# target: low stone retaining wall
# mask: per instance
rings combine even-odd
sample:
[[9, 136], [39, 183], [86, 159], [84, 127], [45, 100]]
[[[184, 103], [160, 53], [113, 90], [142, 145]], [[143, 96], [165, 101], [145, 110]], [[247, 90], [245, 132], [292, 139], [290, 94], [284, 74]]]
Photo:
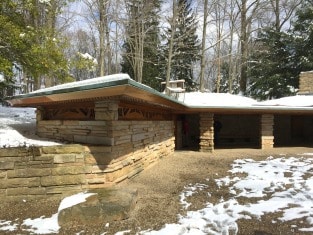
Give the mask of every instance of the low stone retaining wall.
[[135, 149], [127, 143], [119, 146], [88, 146], [75, 144], [73, 145], [64, 145], [41, 147], [33, 147], [25, 148], [21, 147], [4, 149], [0, 149], [0, 194], [2, 199], [18, 199], [32, 197], [37, 197], [56, 196], [63, 197], [76, 192], [93, 188], [99, 188], [111, 186], [121, 181], [134, 176], [162, 157], [167, 156], [174, 152], [174, 137], [168, 137], [139, 149]]

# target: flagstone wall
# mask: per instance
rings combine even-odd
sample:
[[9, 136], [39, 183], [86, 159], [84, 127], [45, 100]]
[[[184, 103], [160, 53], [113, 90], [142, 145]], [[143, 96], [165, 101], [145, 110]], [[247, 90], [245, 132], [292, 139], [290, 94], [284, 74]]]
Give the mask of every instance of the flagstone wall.
[[115, 146], [87, 146], [75, 144], [73, 145], [64, 145], [41, 147], [30, 147], [26, 148], [22, 147], [0, 149], [0, 198], [5, 199], [23, 199], [40, 197], [63, 197], [74, 193], [93, 188], [101, 188], [111, 186], [134, 176], [161, 158], [170, 155], [174, 150], [173, 138], [169, 138], [160, 142], [148, 145], [143, 148], [132, 148], [127, 144], [123, 144], [119, 147]]
[[313, 94], [313, 71], [309, 71], [307, 72], [303, 72], [300, 74], [299, 83], [299, 89], [298, 94], [303, 94], [301, 95], [309, 94]]
[[[37, 132], [39, 136], [57, 140], [70, 142], [67, 144], [45, 147], [18, 148], [0, 149], [0, 196], [8, 198], [58, 196], [64, 196], [71, 193], [92, 188], [100, 188], [110, 186], [132, 177], [163, 157], [169, 156], [173, 153], [175, 148], [174, 121], [165, 119], [159, 114], [127, 109], [123, 110], [122, 120], [119, 120], [119, 107], [116, 100], [101, 102], [96, 103], [92, 111], [85, 109], [80, 110], [79, 116], [74, 115], [79, 112], [76, 107], [73, 113], [69, 113], [72, 109], [62, 109], [61, 113], [54, 109], [47, 114], [52, 120], [46, 120], [44, 110], [39, 109], [37, 113]], [[76, 117], [83, 118], [85, 112], [90, 120], [63, 120], [62, 114], [75, 119]], [[58, 121], [52, 118], [58, 116]]]
[[260, 123], [261, 121], [260, 128], [260, 148], [263, 149], [269, 149], [274, 147], [274, 134], [273, 130], [274, 122], [274, 115], [272, 114], [262, 114], [261, 117]]

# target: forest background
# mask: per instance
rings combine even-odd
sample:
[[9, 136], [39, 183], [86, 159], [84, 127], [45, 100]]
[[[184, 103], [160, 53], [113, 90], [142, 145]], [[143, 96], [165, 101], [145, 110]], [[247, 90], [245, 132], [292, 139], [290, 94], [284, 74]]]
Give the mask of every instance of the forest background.
[[81, 80], [120, 72], [127, 73], [135, 80], [161, 91], [161, 82], [181, 79], [185, 79], [187, 91], [225, 92], [249, 96], [260, 100], [277, 98], [295, 94], [298, 87], [299, 74], [303, 71], [313, 70], [313, 0], [126, 0], [1, 0], [0, 5], [0, 98], [10, 95], [18, 88], [23, 93], [67, 82]]

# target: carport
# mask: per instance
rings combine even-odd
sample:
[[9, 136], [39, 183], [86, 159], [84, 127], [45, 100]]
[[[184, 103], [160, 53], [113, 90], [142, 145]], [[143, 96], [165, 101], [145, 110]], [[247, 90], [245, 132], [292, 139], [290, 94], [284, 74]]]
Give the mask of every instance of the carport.
[[[273, 105], [263, 105], [261, 102], [256, 104], [247, 106], [220, 106], [190, 107], [183, 113], [178, 115], [176, 119], [176, 149], [181, 149], [198, 150], [204, 152], [210, 152], [217, 148], [255, 148], [266, 149], [283, 146], [313, 146], [313, 111], [312, 107], [296, 107]], [[218, 121], [221, 125], [220, 131], [216, 130]]]

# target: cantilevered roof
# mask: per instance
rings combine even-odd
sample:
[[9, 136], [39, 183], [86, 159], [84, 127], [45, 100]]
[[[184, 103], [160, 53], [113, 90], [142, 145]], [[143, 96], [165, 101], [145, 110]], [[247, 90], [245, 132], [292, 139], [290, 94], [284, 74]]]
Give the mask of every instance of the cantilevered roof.
[[8, 101], [12, 106], [21, 107], [36, 107], [59, 103], [81, 102], [86, 101], [103, 100], [112, 97], [124, 97], [133, 101], [138, 100], [136, 101], [146, 102], [155, 105], [175, 109], [183, 109], [185, 105], [173, 98], [159, 92], [149, 87], [135, 81], [126, 74], [116, 74], [112, 75], [101, 77], [75, 82], [68, 83], [38, 90], [33, 92], [12, 97]]
[[306, 96], [298, 95], [272, 100], [259, 102], [251, 98], [246, 97], [239, 95], [235, 95], [227, 93], [210, 93], [192, 92], [190, 93], [180, 94], [178, 100], [182, 102], [188, 106], [188, 111], [197, 112], [209, 111], [215, 113], [272, 113], [278, 114], [282, 113], [295, 114], [313, 114], [313, 96]]
[[219, 93], [204, 93], [196, 92], [179, 94], [178, 100], [157, 91], [147, 86], [137, 82], [132, 79], [126, 74], [117, 74], [90, 79], [82, 81], [64, 84], [42, 89], [30, 93], [11, 97], [8, 101], [12, 106], [21, 107], [37, 107], [41, 106], [75, 102], [98, 101], [114, 97], [118, 97], [123, 100], [128, 100], [126, 102], [143, 103], [168, 109], [174, 112], [181, 113], [197, 113], [201, 112], [224, 113], [264, 113], [313, 114], [313, 96], [297, 96], [263, 102], [258, 102], [255, 100], [243, 96]]

